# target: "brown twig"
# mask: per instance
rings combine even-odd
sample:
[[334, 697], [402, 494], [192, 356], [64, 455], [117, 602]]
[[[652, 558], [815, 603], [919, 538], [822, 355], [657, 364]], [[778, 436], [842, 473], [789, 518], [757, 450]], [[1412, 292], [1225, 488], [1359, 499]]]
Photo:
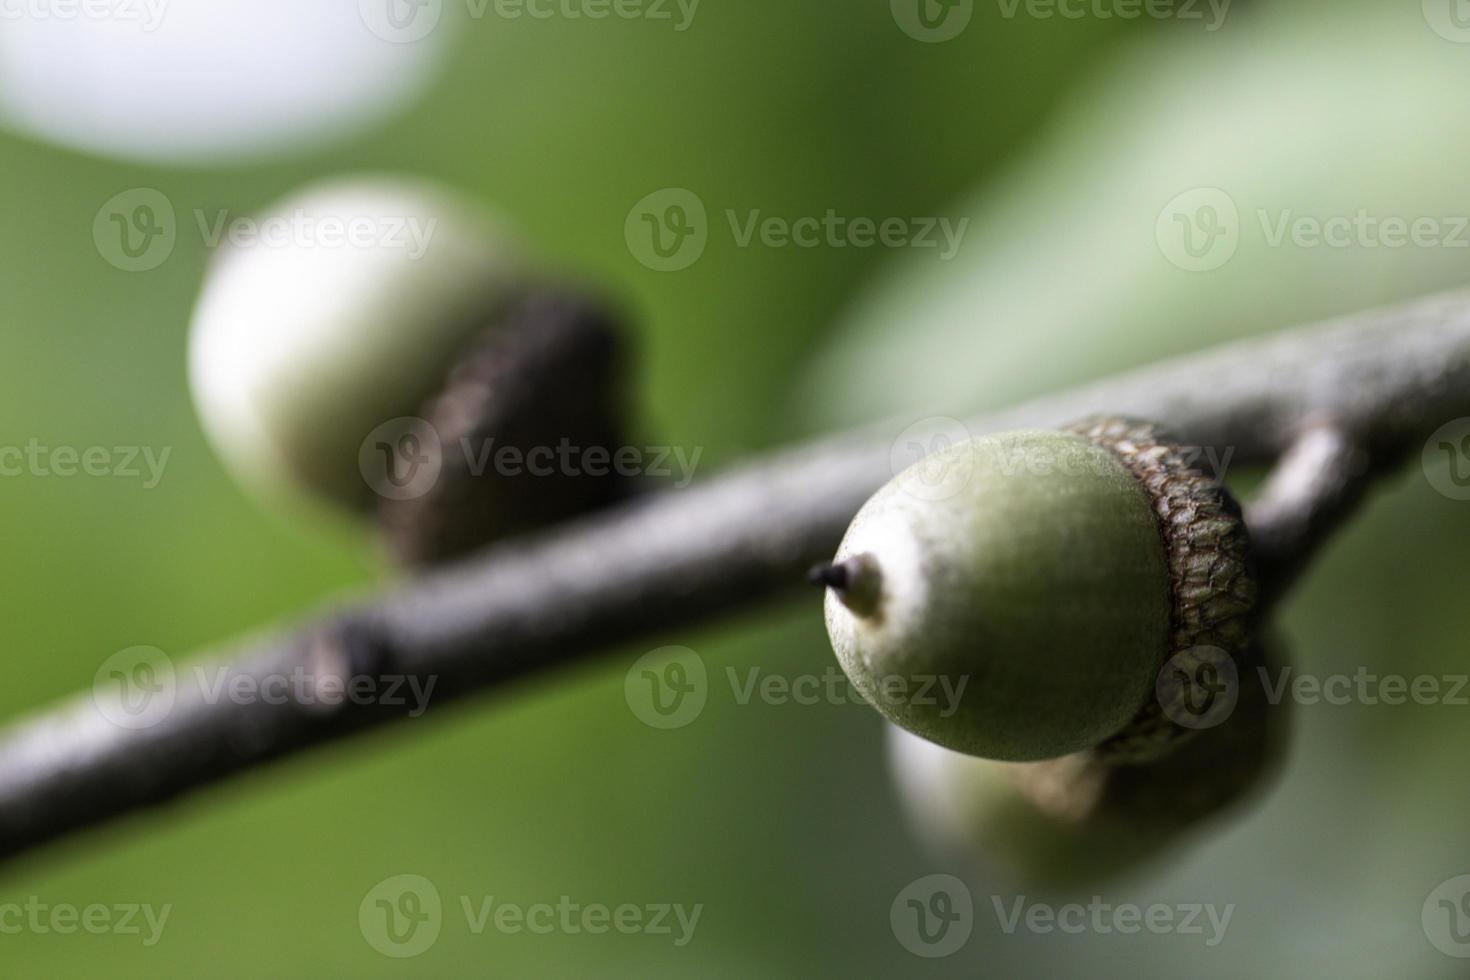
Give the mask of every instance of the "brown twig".
[[[532, 538], [514, 542], [318, 616], [302, 627], [254, 640], [210, 659], [247, 687], [306, 671], [314, 691], [364, 678], [385, 691], [394, 678], [432, 685], [434, 706], [574, 662], [593, 653], [779, 599], [803, 587], [806, 569], [832, 553], [847, 523], [866, 497], [892, 476], [891, 447], [902, 421], [792, 449], [682, 490], [658, 492]], [[973, 434], [1025, 426], [1057, 426], [1099, 411], [1166, 422], [1188, 444], [1211, 448], [1235, 465], [1267, 462], [1296, 447], [1274, 482], [1277, 488], [1306, 485], [1311, 493], [1267, 493], [1253, 511], [1255, 541], [1274, 569], [1294, 567], [1351, 495], [1341, 453], [1303, 433], [1327, 418], [1367, 453], [1385, 458], [1417, 446], [1444, 421], [1470, 413], [1470, 295], [1458, 293], [1186, 357], [966, 423]], [[108, 720], [95, 695], [21, 723], [0, 737], [0, 855], [14, 855], [51, 840], [166, 801], [259, 765], [400, 717], [404, 706], [314, 697], [236, 698], [188, 681], [183, 670], [166, 714], [147, 727], [123, 727]]]

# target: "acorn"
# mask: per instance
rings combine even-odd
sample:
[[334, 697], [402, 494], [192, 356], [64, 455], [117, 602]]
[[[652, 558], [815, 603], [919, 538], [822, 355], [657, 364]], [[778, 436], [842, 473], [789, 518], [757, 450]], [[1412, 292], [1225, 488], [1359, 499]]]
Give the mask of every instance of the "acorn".
[[1086, 750], [1111, 764], [1142, 762], [1162, 756], [1196, 733], [1156, 691], [1160, 671], [1174, 654], [1206, 646], [1238, 657], [1249, 644], [1256, 587], [1241, 509], [1223, 486], [1151, 423], [1102, 417], [1059, 431], [1019, 431], [954, 444], [897, 475], [859, 510], [832, 563], [813, 573], [827, 587], [826, 624], [834, 651], [855, 688], [892, 723], [958, 753], [1005, 761], [1053, 760]]
[[958, 753], [889, 725], [890, 764], [909, 821], [925, 844], [947, 857], [956, 856], [988, 874], [1044, 888], [1068, 890], [1144, 868], [1158, 862], [1262, 792], [1279, 769], [1289, 738], [1289, 701], [1271, 702], [1262, 682], [1262, 669], [1272, 667], [1271, 644], [1254, 644], [1232, 672], [1230, 708], [1169, 754], [1142, 765], [1117, 764], [1091, 750], [1039, 762], [1002, 762]]
[[[574, 289], [542, 282], [502, 222], [450, 191], [426, 182], [391, 178], [329, 180], [292, 196], [255, 220], [256, 227], [284, 233], [221, 245], [212, 262], [190, 326], [190, 385], [206, 433], [222, 460], [246, 486], [273, 500], [313, 499], [379, 522], [395, 557], [410, 564], [441, 561], [509, 533], [547, 523], [605, 503], [622, 492], [615, 475], [509, 473], [495, 466], [496, 452], [570, 447], [615, 449], [619, 443], [622, 358], [618, 325], [599, 302]], [[326, 238], [331, 227], [348, 233]]]

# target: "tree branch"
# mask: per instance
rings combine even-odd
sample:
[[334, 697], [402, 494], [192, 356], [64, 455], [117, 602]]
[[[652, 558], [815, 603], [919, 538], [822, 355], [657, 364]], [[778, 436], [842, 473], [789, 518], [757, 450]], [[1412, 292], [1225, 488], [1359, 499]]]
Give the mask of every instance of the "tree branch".
[[1286, 452], [1255, 499], [1245, 508], [1261, 582], [1261, 602], [1267, 608], [1280, 600], [1335, 529], [1355, 511], [1376, 476], [1386, 469], [1380, 461], [1378, 466], [1357, 439], [1339, 427], [1324, 425], [1308, 429]]
[[[247, 687], [306, 672], [317, 695], [336, 685], [406, 677], [431, 688], [434, 706], [576, 661], [592, 653], [778, 599], [802, 588], [807, 567], [831, 555], [853, 513], [891, 475], [890, 446], [902, 425], [894, 423], [792, 449], [683, 490], [655, 493], [530, 539], [505, 543], [476, 557], [323, 614], [300, 628], [256, 639], [210, 658]], [[1232, 466], [1268, 462], [1297, 445], [1274, 487], [1326, 481], [1325, 492], [1267, 494], [1252, 512], [1257, 546], [1274, 567], [1287, 567], [1317, 539], [1335, 496], [1342, 455], [1299, 437], [1325, 423], [1352, 435], [1363, 451], [1388, 459], [1417, 446], [1442, 422], [1470, 413], [1470, 294], [1453, 294], [1178, 359], [966, 423], [973, 434], [1019, 427], [1061, 425], [1092, 413], [1127, 414], [1168, 423], [1186, 443], [1231, 454]], [[148, 728], [125, 728], [109, 722], [93, 696], [18, 724], [0, 738], [0, 856], [14, 855], [47, 841], [165, 801], [264, 763], [403, 716], [404, 707], [311, 697], [233, 699], [196, 682], [188, 669], [179, 672], [172, 710]]]

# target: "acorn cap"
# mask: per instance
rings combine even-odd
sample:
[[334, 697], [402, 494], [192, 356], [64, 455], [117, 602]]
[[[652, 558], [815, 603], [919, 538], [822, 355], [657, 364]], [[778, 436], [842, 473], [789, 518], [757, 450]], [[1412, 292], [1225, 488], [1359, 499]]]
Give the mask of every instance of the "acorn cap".
[[[1076, 424], [1071, 430], [1114, 452], [1147, 489], [1158, 519], [1169, 565], [1171, 604], [1170, 637], [1164, 660], [1200, 650], [1211, 656], [1216, 650], [1240, 662], [1252, 645], [1252, 617], [1258, 596], [1248, 531], [1239, 504], [1218, 479], [1206, 473], [1155, 423], [1116, 417], [1099, 417]], [[1097, 748], [1100, 757], [1112, 763], [1142, 763], [1169, 753], [1181, 740], [1193, 737], [1197, 730], [1173, 722], [1187, 713], [1182, 686], [1156, 684], [1154, 694], [1124, 730]]]
[[507, 535], [562, 520], [613, 502], [628, 492], [632, 481], [611, 463], [622, 440], [625, 357], [620, 329], [603, 304], [566, 289], [531, 290], [497, 314], [457, 357], [443, 384], [421, 412], [437, 436], [429, 445], [439, 477], [422, 495], [382, 498], [378, 512], [380, 527], [395, 559], [404, 564], [430, 564], [450, 559]]
[[1171, 741], [1188, 733], [1158, 709], [1154, 691], [1160, 670], [1181, 641], [1239, 645], [1255, 590], [1247, 571], [1244, 527], [1223, 489], [1193, 468], [1146, 424], [1101, 419], [1068, 432], [1026, 431], [989, 436], [953, 446], [904, 471], [869, 500], [854, 520], [828, 572], [827, 627], [839, 660], [858, 690], [895, 724], [958, 752], [1005, 760], [1041, 760], [1102, 746], [1118, 761], [1141, 761], [1168, 750]]

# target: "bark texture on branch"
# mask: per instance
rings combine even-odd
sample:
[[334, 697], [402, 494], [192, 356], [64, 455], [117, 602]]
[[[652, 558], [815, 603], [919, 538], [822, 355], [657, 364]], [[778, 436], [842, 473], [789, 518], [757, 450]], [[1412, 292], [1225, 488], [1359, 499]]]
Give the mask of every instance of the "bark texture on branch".
[[[891, 477], [890, 447], [907, 420], [791, 449], [680, 491], [662, 491], [525, 540], [516, 541], [326, 612], [301, 627], [253, 639], [214, 658], [251, 684], [305, 672], [321, 690], [358, 679], [408, 678], [432, 687], [433, 706], [575, 661], [591, 653], [775, 600], [803, 588], [806, 569], [831, 555], [850, 519], [868, 496]], [[1351, 433], [1352, 448], [1377, 458], [1400, 458], [1446, 421], [1470, 414], [1470, 295], [1461, 292], [1180, 358], [965, 423], [973, 435], [1027, 426], [1059, 426], [1097, 412], [1160, 420], [1189, 445], [1210, 448], [1233, 465], [1268, 462], [1298, 446], [1283, 480], [1302, 489], [1264, 499], [1307, 503], [1255, 510], [1253, 530], [1266, 578], [1295, 569], [1328, 529], [1326, 518], [1360, 489], [1349, 453], [1300, 439], [1312, 430]], [[200, 689], [188, 668], [179, 672], [171, 711], [148, 728], [124, 728], [109, 721], [92, 696], [24, 721], [0, 736], [0, 856], [14, 855], [49, 840], [170, 799], [261, 764], [399, 717], [403, 708], [310, 698], [232, 700]]]

